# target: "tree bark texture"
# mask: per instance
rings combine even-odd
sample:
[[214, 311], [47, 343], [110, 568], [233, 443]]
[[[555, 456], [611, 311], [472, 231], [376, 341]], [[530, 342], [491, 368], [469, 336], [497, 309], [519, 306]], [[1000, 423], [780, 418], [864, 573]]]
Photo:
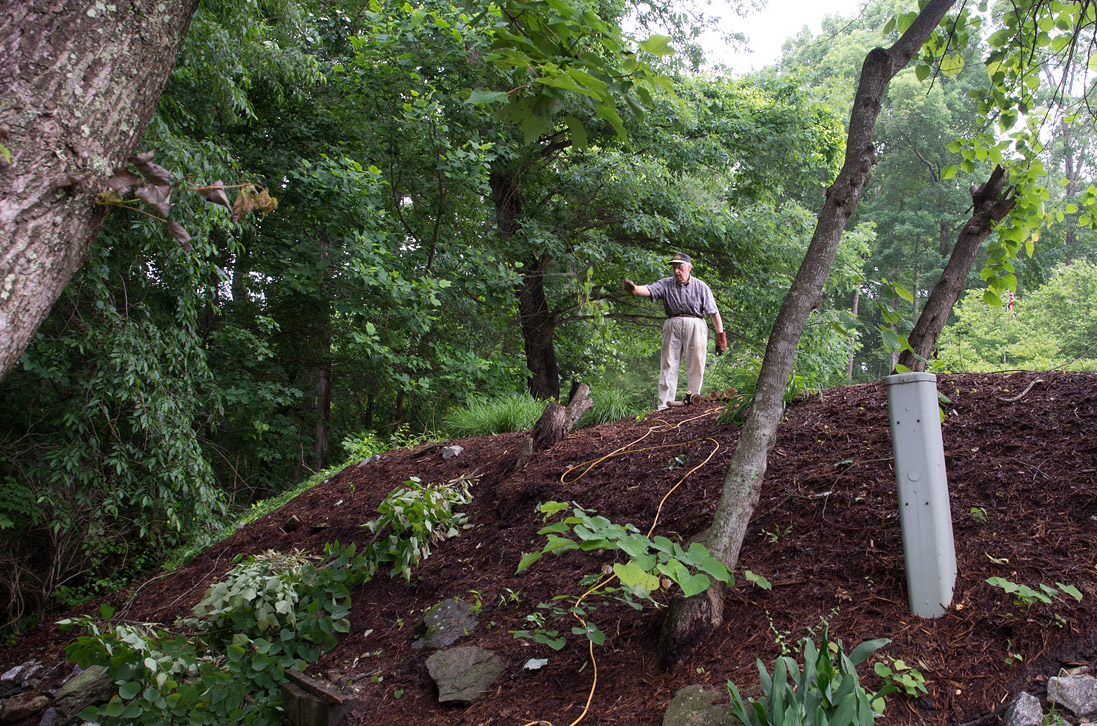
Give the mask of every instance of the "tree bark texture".
[[932, 292], [908, 339], [914, 352], [904, 350], [899, 357], [898, 363], [914, 371], [925, 371], [926, 364], [955, 304], [963, 290], [965, 280], [977, 256], [983, 242], [991, 232], [994, 224], [1001, 221], [1016, 204], [1016, 200], [1004, 192], [1009, 174], [998, 165], [984, 184], [972, 193], [973, 213], [961, 230], [948, 262]]
[[4, 0], [0, 13], [0, 143], [12, 154], [9, 162], [0, 155], [0, 227], [5, 238], [0, 250], [0, 378], [12, 369], [69, 280], [82, 263], [104, 220], [106, 209], [95, 204], [97, 194], [105, 188], [104, 180], [126, 163], [153, 114], [199, 0], [119, 0], [106, 4], [92, 0]]
[[[548, 254], [542, 254], [535, 260], [526, 262], [521, 280], [515, 287], [527, 366], [530, 372], [529, 389], [532, 395], [540, 399], [560, 399], [559, 376], [553, 341], [557, 317], [550, 310], [544, 288], [544, 274], [551, 260]], [[494, 171], [489, 180], [492, 191], [498, 229], [504, 240], [512, 239], [518, 232], [518, 220], [523, 206], [518, 176], [514, 170]]]
[[[807, 253], [778, 314], [769, 339], [753, 402], [731, 460], [713, 522], [702, 543], [733, 571], [763, 484], [769, 450], [775, 441], [777, 426], [782, 418], [784, 389], [792, 369], [798, 342], [809, 315], [822, 290], [847, 223], [865, 187], [874, 161], [874, 128], [888, 83], [913, 57], [956, 0], [931, 0], [899, 40], [889, 49], [876, 48], [868, 54], [863, 65], [850, 120], [845, 159], [837, 178], [828, 191]], [[682, 619], [694, 615], [686, 609], [677, 617], [668, 615], [660, 639], [660, 660], [668, 666], [684, 657], [690, 644], [676, 641], [676, 632], [687, 632], [694, 643], [703, 638], [695, 623], [682, 623]], [[708, 623], [708, 631], [720, 624], [718, 612], [712, 608]]]

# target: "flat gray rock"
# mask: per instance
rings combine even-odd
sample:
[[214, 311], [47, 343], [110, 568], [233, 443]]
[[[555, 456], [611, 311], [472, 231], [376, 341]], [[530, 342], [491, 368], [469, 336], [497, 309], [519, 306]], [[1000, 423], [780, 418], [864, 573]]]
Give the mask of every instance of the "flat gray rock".
[[695, 684], [681, 689], [674, 696], [666, 711], [662, 722], [663, 726], [732, 726], [737, 724], [726, 703], [719, 703], [725, 695], [715, 691], [705, 690], [703, 686]]
[[468, 705], [479, 699], [490, 690], [492, 684], [502, 676], [506, 669], [500, 658], [491, 651], [475, 646], [464, 646], [441, 651], [430, 656], [426, 662], [428, 672], [437, 685], [439, 694], [439, 702], [457, 705]]
[[416, 639], [412, 644], [413, 649], [439, 650], [448, 647], [478, 627], [478, 621], [471, 607], [461, 599], [451, 598], [432, 607], [415, 627], [414, 631]]
[[1048, 702], [1068, 709], [1076, 716], [1080, 717], [1097, 713], [1097, 678], [1087, 675], [1048, 678], [1047, 693]]

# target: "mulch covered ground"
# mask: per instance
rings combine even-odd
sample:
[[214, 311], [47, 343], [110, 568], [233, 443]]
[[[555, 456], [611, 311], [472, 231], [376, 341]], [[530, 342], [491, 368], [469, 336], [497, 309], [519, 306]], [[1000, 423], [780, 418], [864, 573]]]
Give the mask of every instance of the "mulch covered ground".
[[[770, 667], [782, 644], [793, 644], [823, 620], [848, 649], [868, 638], [892, 639], [877, 655], [903, 659], [923, 672], [929, 693], [920, 699], [891, 696], [882, 724], [994, 724], [1019, 689], [1043, 695], [1045, 679], [1063, 667], [1097, 663], [1097, 375], [1073, 373], [1012, 374], [939, 376], [938, 389], [951, 400], [943, 431], [958, 569], [953, 607], [932, 621], [912, 616], [906, 602], [904, 564], [884, 386], [879, 383], [837, 389], [790, 407], [769, 459], [766, 483], [741, 554], [740, 567], [765, 576], [774, 586], [767, 592], [741, 578], [728, 597], [724, 624], [696, 652], [669, 673], [659, 669], [654, 646], [664, 610], [647, 607], [642, 612], [596, 596], [583, 602], [607, 637], [591, 664], [585, 638], [573, 636], [559, 653], [509, 634], [528, 626], [525, 617], [558, 596], [566, 607], [585, 590], [579, 581], [608, 562], [605, 553], [548, 556], [516, 576], [520, 554], [541, 548], [539, 501], [575, 501], [618, 523], [631, 522], [646, 533], [667, 491], [655, 533], [687, 540], [709, 525], [738, 430], [715, 423], [722, 404], [702, 404], [579, 431], [514, 474], [509, 474], [522, 434], [458, 440], [465, 452], [452, 460], [427, 447], [388, 453], [378, 462], [348, 469], [169, 574], [117, 598], [125, 619], [170, 622], [198, 601], [209, 584], [226, 573], [235, 555], [271, 549], [320, 550], [326, 541], [365, 543], [370, 533], [362, 528], [386, 493], [415, 475], [425, 482], [447, 481], [475, 471], [480, 477], [467, 510], [474, 527], [444, 543], [418, 569], [410, 585], [382, 574], [354, 592], [351, 634], [310, 670], [364, 701], [352, 724], [570, 724], [580, 717], [598, 675], [584, 724], [659, 724], [675, 691], [694, 682], [725, 693], [729, 678], [748, 694], [757, 686], [756, 655]], [[467, 708], [443, 708], [424, 665], [427, 655], [412, 648], [415, 624], [427, 607], [454, 596], [479, 605], [480, 627], [460, 642], [490, 648], [504, 660], [509, 672], [483, 700]], [[1063, 582], [1079, 588], [1085, 598], [1022, 610], [985, 580], [996, 575], [1027, 586]], [[0, 655], [3, 668], [57, 645], [51, 630], [42, 628]], [[572, 468], [630, 445], [629, 453], [603, 461], [582, 475]], [[862, 681], [871, 688], [880, 685], [870, 668], [862, 667]], [[539, 671], [522, 668], [529, 658], [549, 659]], [[288, 534], [283, 528], [292, 515], [304, 524]], [[680, 483], [682, 475], [713, 457]]]

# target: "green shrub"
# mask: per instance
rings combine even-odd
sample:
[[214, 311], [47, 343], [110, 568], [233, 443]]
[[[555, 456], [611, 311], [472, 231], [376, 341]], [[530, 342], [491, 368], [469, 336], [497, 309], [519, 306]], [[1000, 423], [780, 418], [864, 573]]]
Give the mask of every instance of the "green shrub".
[[488, 399], [477, 399], [464, 406], [452, 409], [444, 417], [442, 427], [451, 437], [482, 436], [531, 429], [543, 412], [546, 402], [526, 393]]
[[472, 499], [469, 489], [476, 479], [461, 477], [445, 484], [421, 485], [419, 479], [414, 477], [389, 495], [378, 507], [380, 517], [364, 524], [375, 536], [367, 547], [367, 557], [378, 566], [382, 563], [392, 563], [391, 576], [402, 575], [406, 581], [410, 580], [412, 568], [431, 554], [431, 545], [457, 535], [461, 530], [471, 526], [465, 514], [453, 511], [453, 507], [468, 504]]
[[820, 647], [816, 646], [813, 638], [804, 638], [800, 644], [805, 668], [801, 671], [795, 659], [789, 656], [781, 656], [776, 659], [772, 678], [760, 659], [756, 659], [763, 697], [744, 702], [736, 686], [728, 680], [732, 714], [745, 726], [871, 726], [875, 715], [872, 703], [895, 688], [887, 685], [878, 693], [870, 696], [860, 684], [856, 668], [874, 651], [890, 642], [886, 638], [867, 641], [858, 646], [848, 656], [843, 652], [841, 640], [832, 644], [824, 628]]

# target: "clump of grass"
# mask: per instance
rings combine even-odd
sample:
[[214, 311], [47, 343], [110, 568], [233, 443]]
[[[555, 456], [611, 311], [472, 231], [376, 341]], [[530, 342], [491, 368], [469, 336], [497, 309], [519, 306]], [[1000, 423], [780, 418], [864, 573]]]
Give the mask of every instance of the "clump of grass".
[[600, 388], [591, 391], [592, 407], [579, 420], [577, 427], [581, 428], [587, 426], [613, 422], [626, 418], [632, 418], [648, 409], [644, 404], [630, 399], [626, 392], [619, 388]]
[[527, 430], [533, 427], [542, 413], [546, 402], [535, 398], [527, 393], [484, 399], [477, 399], [463, 406], [451, 409], [443, 419], [442, 428], [450, 436], [456, 438], [470, 436], [491, 435], [508, 432]]

